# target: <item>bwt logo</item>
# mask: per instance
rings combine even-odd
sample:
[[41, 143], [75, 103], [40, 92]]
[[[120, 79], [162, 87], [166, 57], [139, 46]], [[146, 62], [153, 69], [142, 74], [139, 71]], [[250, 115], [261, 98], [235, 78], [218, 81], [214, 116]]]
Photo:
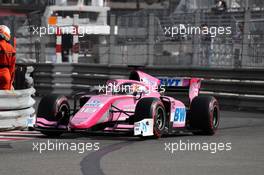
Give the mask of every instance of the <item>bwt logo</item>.
[[185, 108], [176, 108], [175, 114], [174, 117], [174, 121], [180, 122], [184, 122], [186, 117], [186, 112]]
[[182, 80], [181, 79], [171, 78], [158, 78], [161, 80], [161, 84], [167, 86], [181, 86], [182, 84]]

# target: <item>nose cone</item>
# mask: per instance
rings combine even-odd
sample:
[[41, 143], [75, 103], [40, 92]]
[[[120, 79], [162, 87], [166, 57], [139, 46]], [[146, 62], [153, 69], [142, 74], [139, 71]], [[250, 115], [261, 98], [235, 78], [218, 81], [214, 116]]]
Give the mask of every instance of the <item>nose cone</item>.
[[89, 99], [89, 100], [72, 118], [70, 121], [70, 126], [71, 128], [80, 129], [88, 129], [96, 125], [97, 124], [104, 122], [107, 120], [108, 114], [107, 116], [111, 103], [110, 99], [106, 99], [105, 97], [96, 96]]

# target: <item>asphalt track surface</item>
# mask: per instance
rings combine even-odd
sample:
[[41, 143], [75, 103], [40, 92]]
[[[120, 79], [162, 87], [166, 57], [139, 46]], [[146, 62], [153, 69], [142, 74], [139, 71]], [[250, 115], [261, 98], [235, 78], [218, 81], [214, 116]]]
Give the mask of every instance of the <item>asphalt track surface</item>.
[[[135, 137], [116, 135], [98, 135], [76, 134], [69, 133], [64, 135], [58, 139], [49, 139], [50, 142], [64, 142], [76, 144], [83, 143], [99, 144], [100, 149], [96, 151], [86, 151], [82, 154], [77, 151], [43, 151], [41, 154], [38, 150], [33, 150], [33, 143], [47, 143], [48, 139], [39, 134], [31, 136], [30, 140], [12, 140], [0, 142], [0, 155], [1, 159], [0, 168], [0, 175], [10, 174], [15, 175], [54, 175], [76, 175], [80, 174], [99, 175], [157, 175], [182, 175], [200, 175], [213, 174], [226, 175], [231, 174], [246, 175], [251, 174], [258, 175], [263, 175], [264, 169], [264, 136], [264, 115], [260, 114], [222, 111], [221, 118], [220, 128], [217, 134], [213, 136], [201, 136], [185, 135], [170, 137], [166, 137], [156, 140], [141, 140]], [[231, 143], [231, 150], [223, 150], [223, 145], [215, 153], [211, 153], [216, 149], [183, 151], [175, 148], [181, 143], [195, 143], [215, 145]], [[170, 145], [171, 150], [167, 150]], [[172, 144], [174, 149], [172, 152]]]

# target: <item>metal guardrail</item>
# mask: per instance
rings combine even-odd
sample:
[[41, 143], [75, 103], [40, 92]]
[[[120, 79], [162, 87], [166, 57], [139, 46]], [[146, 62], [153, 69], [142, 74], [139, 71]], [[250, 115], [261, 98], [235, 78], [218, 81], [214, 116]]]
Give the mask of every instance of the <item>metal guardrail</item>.
[[[217, 68], [173, 67], [164, 66], [147, 66], [141, 69], [145, 72], [157, 77], [167, 77], [171, 78], [176, 77], [199, 77], [204, 79], [201, 91], [202, 94], [212, 94], [219, 99], [221, 106], [237, 109], [264, 110], [264, 77], [262, 76], [264, 73], [264, 69], [239, 69]], [[122, 65], [114, 65], [82, 64], [35, 64], [34, 78], [35, 86], [38, 95], [42, 96], [50, 93], [54, 93], [67, 95], [71, 95], [79, 91], [88, 91], [95, 86], [102, 85], [109, 79], [126, 77], [135, 68]], [[177, 94], [173, 92], [168, 92], [168, 94], [177, 98]]]

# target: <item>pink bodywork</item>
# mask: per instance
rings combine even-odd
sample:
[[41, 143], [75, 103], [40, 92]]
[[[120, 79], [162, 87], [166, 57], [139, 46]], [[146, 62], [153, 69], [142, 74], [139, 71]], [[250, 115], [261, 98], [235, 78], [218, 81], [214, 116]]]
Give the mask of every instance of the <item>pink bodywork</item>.
[[[111, 105], [116, 107], [125, 111], [129, 111], [134, 112], [136, 105], [138, 101], [134, 95], [114, 95], [110, 93], [105, 94], [92, 96], [80, 110], [73, 116], [70, 119], [69, 125], [64, 127], [76, 129], [87, 129], [92, 127], [98, 124], [111, 121], [123, 121], [129, 117], [123, 113], [110, 113]], [[115, 80], [108, 80], [107, 84], [111, 83], [118, 86], [127, 83], [131, 83], [145, 88], [147, 93], [143, 93], [141, 98], [150, 97], [154, 97], [158, 98], [161, 96], [157, 89], [160, 84], [160, 80], [147, 74], [140, 71], [136, 71], [139, 76], [140, 81], [119, 79]], [[185, 106], [182, 102], [171, 97], [167, 97], [171, 103], [170, 117], [170, 121], [173, 122], [173, 127], [185, 127], [185, 121], [176, 121], [175, 118], [176, 114], [179, 109], [184, 109], [185, 111]], [[189, 86], [189, 97], [190, 101], [198, 95], [200, 86], [200, 79], [194, 78], [190, 79], [183, 80], [182, 86]], [[37, 125], [44, 127], [51, 128], [56, 126], [56, 122], [47, 121], [43, 118], [37, 118]], [[115, 129], [129, 129], [133, 128], [133, 125], [119, 124]], [[110, 128], [106, 128], [107, 131]]]
[[190, 79], [189, 92], [189, 96], [190, 102], [197, 96], [199, 95], [199, 91], [201, 86], [201, 79], [197, 78], [192, 78]]
[[[89, 128], [97, 124], [106, 122], [111, 121], [122, 121], [127, 120], [128, 116], [122, 113], [118, 113], [110, 114], [109, 111], [112, 105], [116, 106], [116, 107], [125, 111], [131, 111], [131, 112], [135, 111], [135, 108], [138, 101], [135, 96], [131, 95], [114, 95], [107, 93], [108, 94], [99, 95], [91, 97], [88, 101], [74, 116], [70, 121], [70, 127], [75, 128], [82, 129]], [[132, 83], [144, 88], [147, 92], [142, 94], [142, 98], [147, 97], [155, 97], [159, 98], [160, 94], [157, 90], [160, 84], [160, 80], [156, 78], [144, 73], [140, 71], [137, 71], [138, 75], [139, 75], [140, 81], [132, 80], [119, 79], [115, 80], [110, 80], [105, 84], [109, 85], [110, 83], [119, 86], [125, 83]], [[127, 125], [118, 125], [119, 127], [126, 128], [130, 128], [133, 126]]]
[[[110, 121], [122, 121], [127, 120], [128, 116], [122, 113], [119, 113], [109, 114], [109, 110], [111, 109], [111, 105], [113, 105], [125, 111], [129, 111], [131, 112], [135, 111], [135, 108], [138, 101], [135, 96], [131, 95], [120, 95], [104, 94], [102, 95], [92, 96], [88, 101], [74, 116], [70, 121], [70, 127], [73, 128], [78, 128], [80, 129], [89, 128], [97, 124]], [[149, 93], [143, 94], [142, 93], [142, 98], [147, 97], [155, 97], [159, 98], [161, 94], [157, 91], [151, 91], [151, 89], [143, 83], [137, 81], [131, 80], [114, 80], [117, 85], [117, 86], [122, 84], [125, 83], [135, 83], [135, 84], [144, 86], [148, 92]], [[131, 128], [131, 125], [126, 127]]]

